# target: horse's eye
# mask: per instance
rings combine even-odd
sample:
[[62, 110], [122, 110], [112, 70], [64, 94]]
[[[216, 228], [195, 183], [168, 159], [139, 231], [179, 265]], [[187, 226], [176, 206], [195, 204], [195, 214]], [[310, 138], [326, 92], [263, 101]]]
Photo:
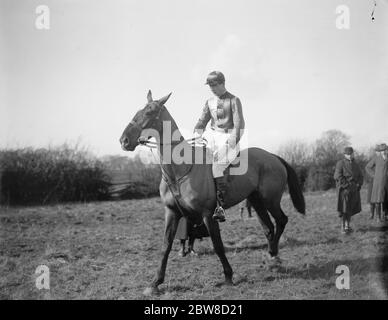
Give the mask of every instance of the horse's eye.
[[147, 106], [145, 110], [145, 114], [149, 114], [152, 113], [153, 110], [152, 109], [150, 106]]
[[145, 114], [148, 115], [150, 115], [154, 113], [156, 109], [155, 107], [151, 106], [147, 106], [145, 110]]

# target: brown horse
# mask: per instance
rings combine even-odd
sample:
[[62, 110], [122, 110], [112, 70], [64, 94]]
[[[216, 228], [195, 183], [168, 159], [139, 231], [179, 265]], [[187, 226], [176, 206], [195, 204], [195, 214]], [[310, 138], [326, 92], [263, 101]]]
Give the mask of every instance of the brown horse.
[[[192, 156], [196, 156], [204, 148], [191, 146], [182, 136], [174, 120], [164, 105], [171, 94], [154, 101], [150, 90], [147, 97], [148, 101], [145, 107], [137, 112], [133, 119], [125, 129], [120, 139], [120, 144], [125, 151], [133, 151], [138, 145], [151, 137], [155, 137], [161, 161], [161, 167], [164, 179], [160, 182], [160, 195], [165, 207], [165, 228], [164, 245], [161, 262], [150, 288], [146, 289], [145, 293], [157, 292], [159, 285], [164, 282], [166, 268], [169, 254], [171, 250], [179, 219], [183, 214], [195, 224], [205, 223], [213, 243], [214, 249], [223, 266], [226, 284], [232, 284], [233, 271], [226, 257], [218, 223], [211, 218], [216, 205], [216, 193], [211, 164], [202, 161], [188, 162], [176, 161], [176, 155], [184, 151]], [[257, 213], [260, 222], [264, 230], [268, 243], [268, 250], [271, 257], [277, 257], [279, 240], [289, 219], [281, 209], [280, 202], [287, 185], [295, 208], [301, 213], [305, 214], [305, 201], [295, 172], [286, 161], [264, 150], [257, 148], [249, 148], [240, 151], [240, 158], [248, 161], [247, 169], [245, 173], [237, 175], [229, 175], [228, 190], [226, 199], [226, 209], [248, 198]], [[276, 229], [270, 219], [269, 212], [276, 222]]]

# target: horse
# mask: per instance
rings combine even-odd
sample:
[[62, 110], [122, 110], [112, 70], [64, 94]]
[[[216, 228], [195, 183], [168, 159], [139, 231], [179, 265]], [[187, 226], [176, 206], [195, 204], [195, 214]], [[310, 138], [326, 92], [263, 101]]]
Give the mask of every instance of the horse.
[[[165, 213], [165, 224], [162, 257], [155, 277], [143, 293], [149, 295], [158, 292], [158, 286], [164, 282], [167, 263], [180, 217], [185, 216], [195, 224], [204, 223], [210, 236], [215, 251], [223, 267], [225, 280], [224, 284], [233, 286], [233, 271], [226, 257], [218, 222], [211, 217], [217, 205], [215, 184], [212, 174], [212, 164], [207, 162], [177, 161], [173, 158], [183, 150], [192, 155], [204, 150], [203, 147], [194, 146], [183, 138], [175, 121], [165, 106], [171, 93], [158, 100], [153, 100], [151, 90], [148, 90], [146, 105], [137, 112], [124, 130], [119, 140], [123, 151], [134, 151], [137, 146], [146, 143], [151, 137], [155, 139], [161, 163], [162, 177], [159, 190]], [[277, 259], [279, 240], [289, 220], [281, 208], [280, 201], [288, 185], [291, 200], [298, 213], [305, 214], [305, 200], [294, 169], [282, 158], [259, 148], [250, 147], [240, 151], [241, 159], [247, 159], [248, 163], [245, 173], [237, 175], [229, 175], [227, 196], [225, 200], [225, 209], [232, 207], [245, 199], [249, 199], [258, 216], [259, 221], [262, 226], [267, 240], [269, 257], [273, 259]], [[269, 213], [274, 218], [276, 229], [272, 222]]]

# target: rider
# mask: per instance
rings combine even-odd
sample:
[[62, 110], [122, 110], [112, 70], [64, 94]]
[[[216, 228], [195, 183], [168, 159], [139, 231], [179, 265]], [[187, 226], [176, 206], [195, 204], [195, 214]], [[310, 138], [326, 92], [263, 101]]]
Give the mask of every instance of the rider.
[[211, 119], [211, 130], [208, 135], [210, 139], [209, 146], [213, 154], [213, 160], [212, 171], [216, 184], [216, 192], [218, 204], [212, 217], [221, 222], [225, 221], [225, 212], [223, 208], [225, 205], [225, 196], [227, 189], [227, 182], [223, 172], [237, 156], [239, 149], [238, 143], [242, 135], [245, 124], [242, 111], [242, 106], [239, 98], [227, 91], [225, 87], [225, 77], [220, 71], [213, 71], [208, 76], [206, 82], [214, 96], [206, 101], [202, 114], [194, 129], [194, 137], [200, 137]]

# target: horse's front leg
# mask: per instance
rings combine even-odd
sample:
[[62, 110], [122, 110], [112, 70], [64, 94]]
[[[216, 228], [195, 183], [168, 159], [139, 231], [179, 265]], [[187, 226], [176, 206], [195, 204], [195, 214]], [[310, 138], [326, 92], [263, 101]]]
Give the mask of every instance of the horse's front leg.
[[165, 230], [163, 247], [162, 256], [161, 262], [157, 271], [155, 278], [152, 282], [150, 288], [147, 288], [143, 293], [147, 295], [158, 292], [158, 286], [164, 282], [166, 268], [169, 254], [171, 250], [173, 242], [176, 232], [179, 220], [179, 214], [170, 209], [166, 207], [165, 210]]
[[233, 284], [232, 278], [233, 276], [233, 271], [228, 261], [226, 256], [224, 246], [221, 237], [219, 226], [217, 222], [213, 220], [211, 212], [208, 213], [210, 214], [206, 214], [203, 219], [213, 243], [214, 249], [220, 260], [223, 266], [225, 278], [225, 284], [229, 285]]

